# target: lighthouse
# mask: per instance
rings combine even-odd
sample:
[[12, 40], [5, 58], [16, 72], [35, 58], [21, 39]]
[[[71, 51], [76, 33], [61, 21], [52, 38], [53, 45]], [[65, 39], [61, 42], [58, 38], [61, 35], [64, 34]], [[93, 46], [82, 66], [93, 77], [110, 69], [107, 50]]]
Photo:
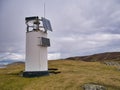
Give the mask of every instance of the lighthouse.
[[26, 51], [25, 66], [25, 71], [23, 72], [23, 76], [25, 77], [29, 77], [42, 76], [49, 75], [48, 68], [48, 61], [47, 56], [48, 56], [47, 52], [47, 48], [50, 47], [50, 40], [51, 39], [47, 38], [47, 30], [52, 31], [51, 25], [49, 20], [43, 17], [39, 18], [38, 16], [34, 16], [32, 17], [26, 17], [25, 19], [27, 27], [26, 32]]

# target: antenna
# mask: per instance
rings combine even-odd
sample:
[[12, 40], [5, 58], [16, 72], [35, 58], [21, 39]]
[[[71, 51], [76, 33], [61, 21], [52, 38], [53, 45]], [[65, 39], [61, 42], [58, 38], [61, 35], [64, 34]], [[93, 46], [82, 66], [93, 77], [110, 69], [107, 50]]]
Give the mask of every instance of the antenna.
[[44, 4], [44, 17], [45, 19], [46, 12], [45, 1]]

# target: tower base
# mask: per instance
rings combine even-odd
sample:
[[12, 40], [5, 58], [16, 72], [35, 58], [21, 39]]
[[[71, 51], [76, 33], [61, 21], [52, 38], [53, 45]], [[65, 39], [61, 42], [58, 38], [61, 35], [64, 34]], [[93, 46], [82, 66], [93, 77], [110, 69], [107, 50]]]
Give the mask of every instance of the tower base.
[[49, 75], [49, 72], [47, 71], [27, 71], [23, 72], [23, 77], [34, 77], [45, 76]]

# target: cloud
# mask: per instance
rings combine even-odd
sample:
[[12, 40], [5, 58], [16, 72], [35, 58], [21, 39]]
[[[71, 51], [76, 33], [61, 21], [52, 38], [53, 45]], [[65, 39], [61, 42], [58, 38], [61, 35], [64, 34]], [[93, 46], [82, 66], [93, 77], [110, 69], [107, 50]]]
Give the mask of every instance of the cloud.
[[50, 53], [52, 54], [48, 54], [48, 60], [53, 60], [60, 59], [61, 58], [60, 53]]
[[[118, 48], [120, 44], [119, 42], [120, 38], [120, 35], [118, 34], [111, 34], [97, 33], [98, 34], [84, 35], [76, 36], [66, 37], [60, 38], [56, 38], [55, 42], [56, 40], [56, 42], [54, 46], [58, 46], [59, 48], [59, 49], [55, 51], [57, 52], [63, 52], [61, 53], [62, 57], [64, 57], [73, 56], [78, 54], [79, 56], [79, 54], [84, 55], [83, 51], [84, 52], [89, 52], [93, 51], [94, 52], [100, 49], [103, 50], [106, 48], [103, 49], [103, 47], [110, 47], [111, 49], [116, 47], [117, 48]], [[116, 46], [117, 44], [117, 47]]]
[[7, 59], [18, 60], [24, 60], [25, 58], [25, 56], [20, 54], [14, 53], [13, 53], [7, 57]]
[[11, 60], [24, 61], [25, 57], [25, 55], [23, 54], [15, 53], [5, 52], [7, 53], [2, 53], [0, 56], [0, 60], [7, 60], [5, 59], [10, 60]]
[[55, 27], [55, 31], [57, 28], [57, 31], [53, 33], [54, 37], [50, 39], [52, 40], [53, 38], [56, 43], [55, 45], [53, 44], [56, 48], [57, 45], [59, 49], [57, 52], [60, 52], [62, 56], [63, 57], [67, 57], [73, 55], [71, 56], [78, 55], [84, 55], [94, 53], [104, 52], [107, 51], [112, 51], [114, 48], [114, 51], [120, 50], [118, 46], [119, 45], [120, 45], [118, 42], [119, 42], [119, 36], [120, 32], [119, 27], [120, 19], [120, 13], [119, 7], [120, 9], [120, 3], [119, 3], [115, 0], [105, 0], [107, 1], [99, 0], [96, 1], [92, 0], [84, 0], [76, 1], [70, 0], [72, 1], [66, 4], [65, 2], [63, 5], [64, 9], [60, 12], [61, 17], [58, 17], [57, 20], [58, 21], [56, 26], [59, 25], [58, 27]]
[[[49, 49], [49, 58], [51, 59], [58, 58], [62, 58], [71, 56], [84, 55], [103, 52], [110, 51], [120, 51], [120, 45], [119, 41], [120, 33], [120, 9], [119, 11], [120, 5], [120, 1], [118, 0], [96, 0], [98, 1], [92, 0], [45, 0], [46, 4], [46, 18], [50, 19], [50, 20], [52, 24], [53, 32], [48, 32], [48, 37], [50, 38], [51, 42], [51, 46]], [[3, 53], [9, 52], [18, 54], [25, 54], [25, 36], [26, 28], [24, 18], [27, 16], [34, 16], [38, 15], [39, 17], [43, 16], [43, 6], [44, 0], [25, 0], [27, 1], [22, 0], [18, 1], [19, 0], [13, 0], [9, 1], [7, 0], [4, 0], [0, 1], [0, 21], [1, 19], [0, 26], [0, 52]]]

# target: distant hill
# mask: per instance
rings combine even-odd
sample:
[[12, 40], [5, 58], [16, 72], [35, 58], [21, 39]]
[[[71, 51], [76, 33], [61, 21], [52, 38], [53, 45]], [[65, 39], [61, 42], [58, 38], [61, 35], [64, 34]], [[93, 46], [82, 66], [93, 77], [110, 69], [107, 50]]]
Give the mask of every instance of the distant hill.
[[114, 61], [112, 60], [116, 61], [120, 61], [120, 52], [105, 52], [107, 53], [94, 54], [95, 55], [83, 56], [79, 56], [66, 58], [68, 61], [68, 59], [71, 60], [76, 60], [89, 61], [107, 61], [105, 60]]
[[3, 67], [10, 64], [23, 63], [25, 63], [21, 60], [22, 61], [12, 60], [4, 59], [6, 60], [0, 60], [0, 67]]
[[25, 64], [25, 62], [23, 61], [17, 61], [12, 63], [11, 63], [6, 66], [10, 66], [8, 65], [14, 65]]
[[0, 60], [0, 65], [6, 65], [10, 64], [14, 62], [18, 62], [14, 60], [10, 60], [6, 59], [4, 60]]

